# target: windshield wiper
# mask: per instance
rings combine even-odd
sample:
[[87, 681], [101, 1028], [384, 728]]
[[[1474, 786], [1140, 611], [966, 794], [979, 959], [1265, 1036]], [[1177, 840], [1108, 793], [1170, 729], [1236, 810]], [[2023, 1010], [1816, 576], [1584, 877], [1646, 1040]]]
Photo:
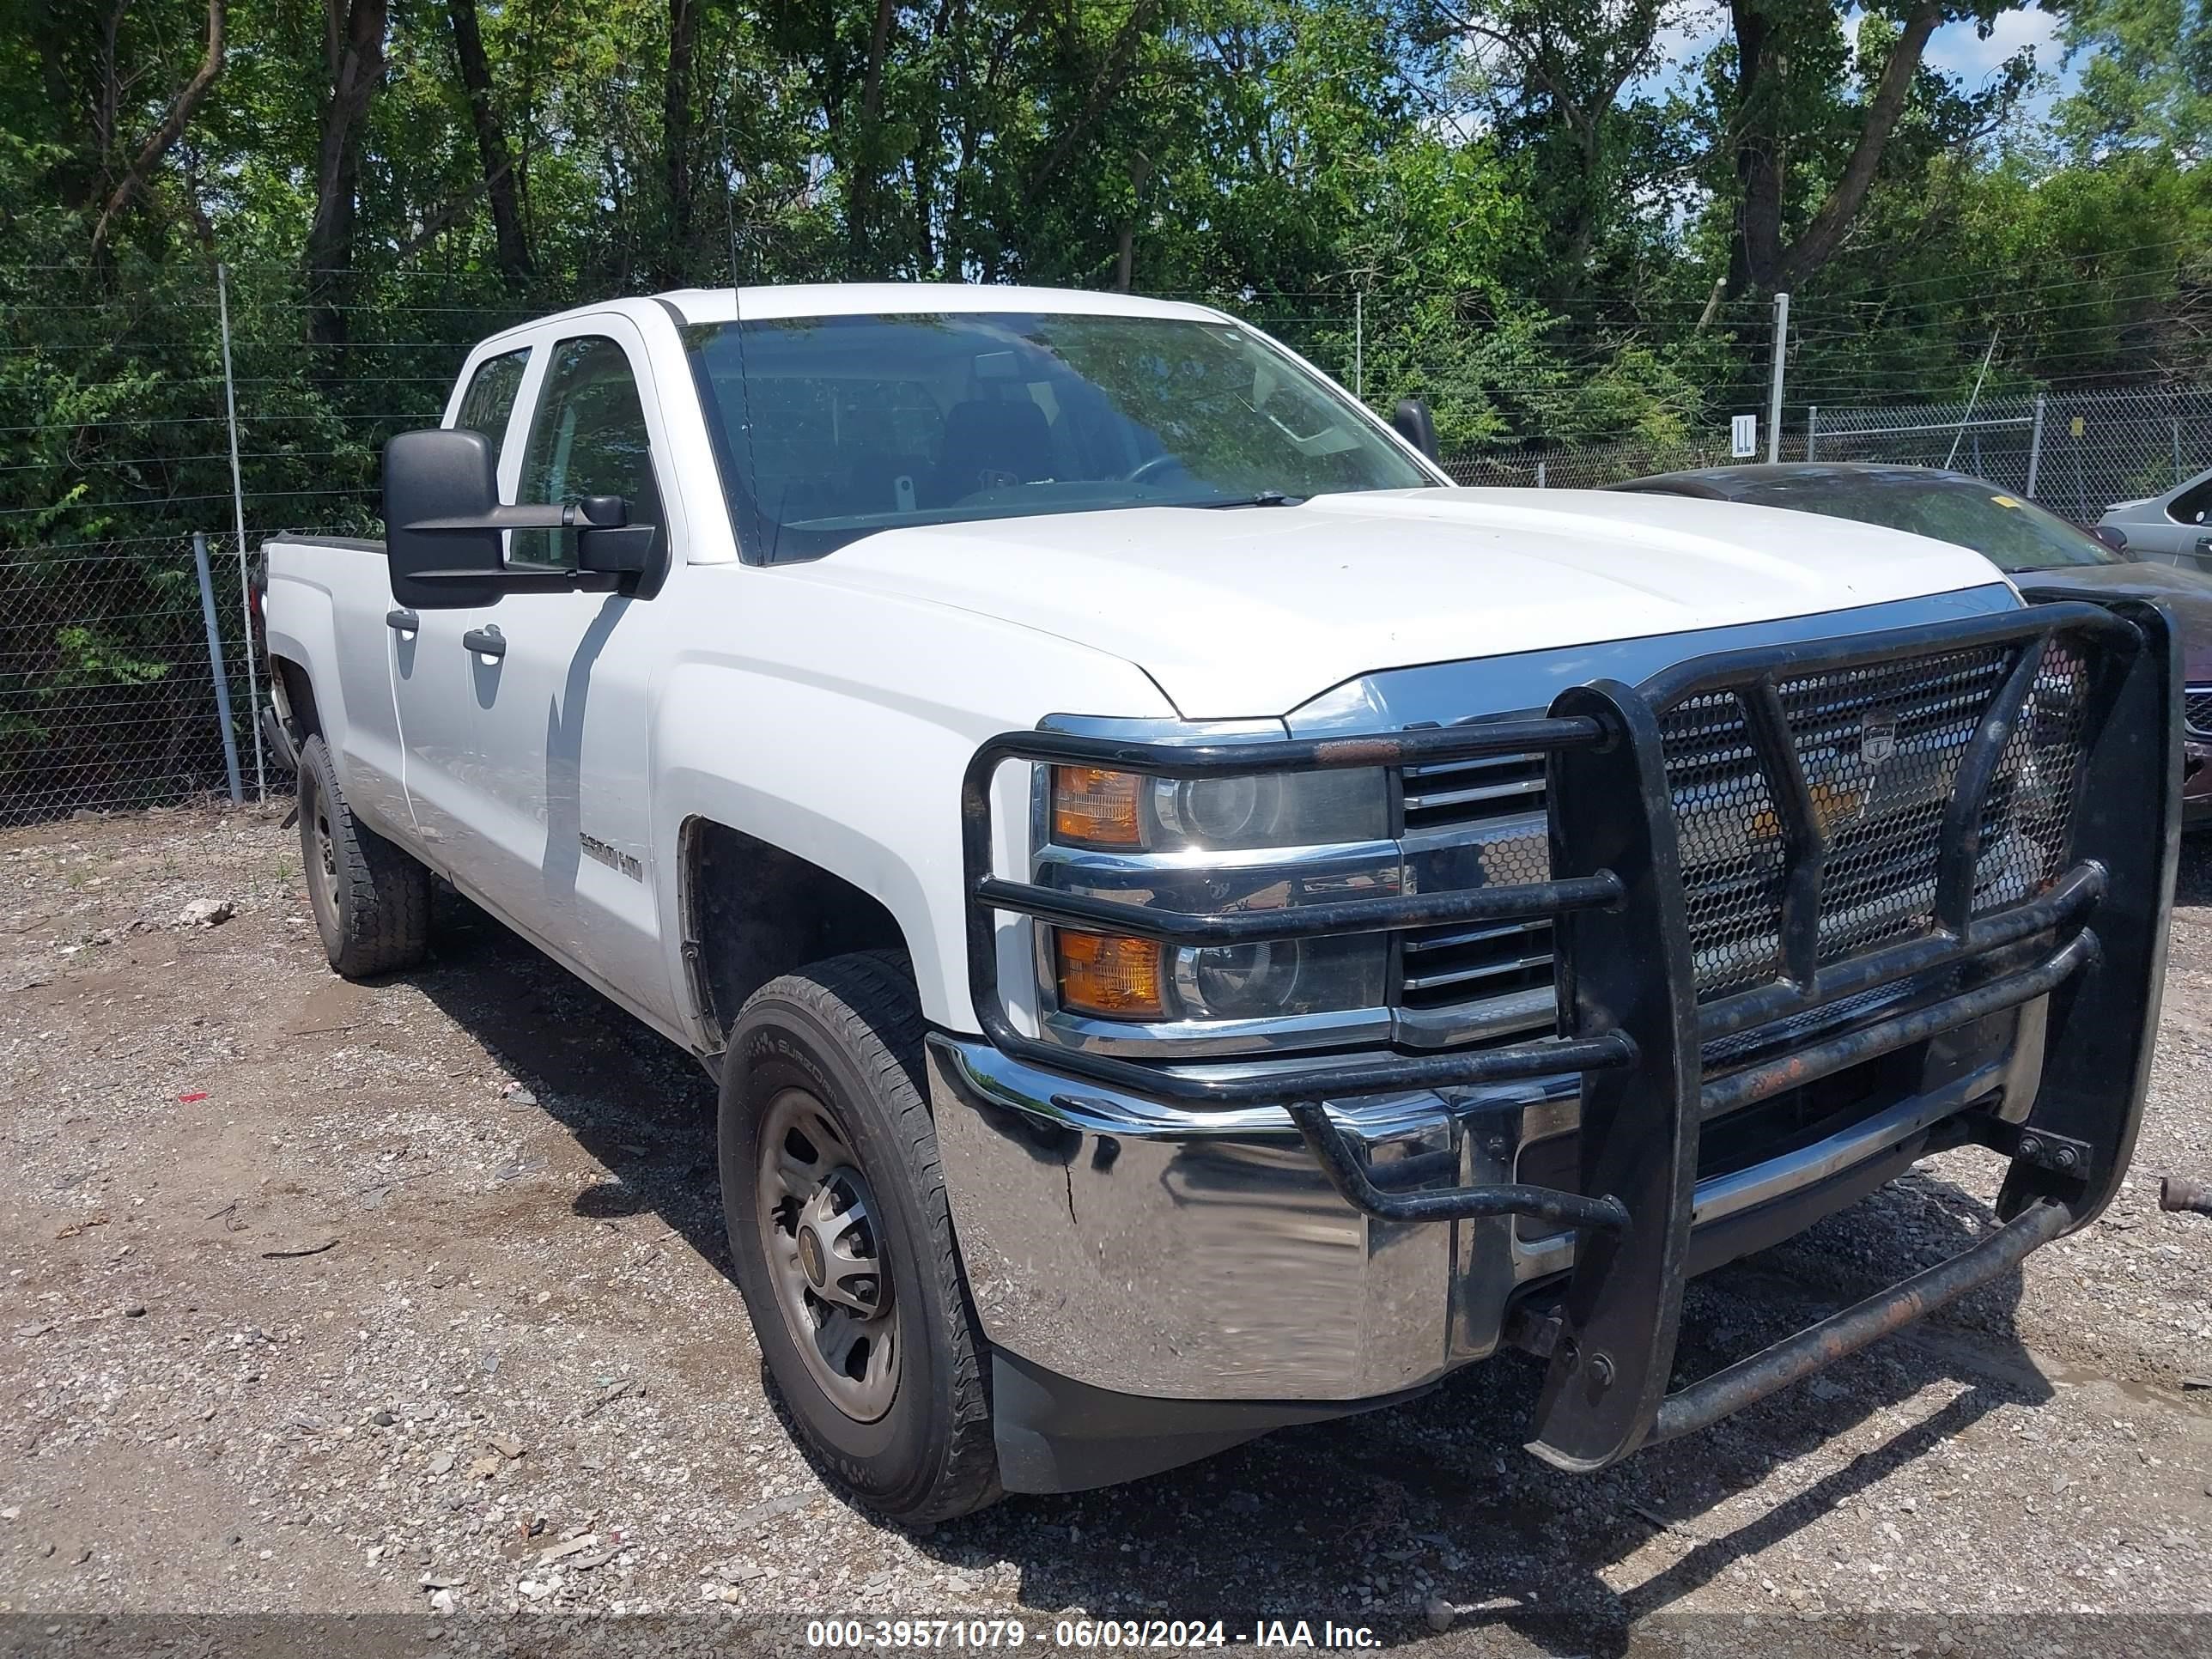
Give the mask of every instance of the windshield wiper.
[[1190, 502], [1172, 504], [1203, 509], [1254, 507], [1292, 507], [1304, 504], [1307, 497], [1292, 495], [1279, 490], [1268, 489], [1247, 495], [1219, 498]]

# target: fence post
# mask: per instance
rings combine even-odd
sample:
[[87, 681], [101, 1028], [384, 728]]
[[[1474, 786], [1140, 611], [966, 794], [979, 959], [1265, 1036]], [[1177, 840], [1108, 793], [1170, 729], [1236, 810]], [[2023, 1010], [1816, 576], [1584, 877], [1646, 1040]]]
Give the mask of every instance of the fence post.
[[1355, 289], [1355, 353], [1353, 370], [1355, 398], [1364, 403], [1364, 296], [1361, 290]]
[[2046, 394], [2039, 392], [2034, 399], [2031, 442], [2024, 495], [2032, 501], [2036, 498], [2040, 452], [2045, 418]]
[[2179, 487], [2185, 481], [2183, 469], [2179, 419], [2177, 415], [2171, 420], [2172, 459], [2175, 486]]
[[195, 531], [191, 537], [210, 662], [227, 770], [229, 795], [234, 805], [243, 804], [241, 777], [225, 668], [222, 653], [205, 533]]
[[1774, 319], [1768, 422], [1767, 460], [1771, 465], [1780, 459], [1780, 432], [1784, 392], [1784, 365], [1790, 295], [1786, 292], [1778, 292], [1773, 297]]
[[1809, 407], [1805, 460], [1809, 464], [1816, 459], [1816, 452], [1819, 407], [1816, 404]]
[[1535, 488], [1542, 489], [1547, 487], [1547, 462], [1540, 458], [1536, 464]]
[[232, 476], [246, 657], [249, 720], [253, 743], [258, 799], [265, 803], [267, 798], [265, 760], [258, 720], [258, 694], [251, 588], [240, 470], [239, 438], [227, 295], [227, 268], [218, 262], [216, 273], [230, 467]]

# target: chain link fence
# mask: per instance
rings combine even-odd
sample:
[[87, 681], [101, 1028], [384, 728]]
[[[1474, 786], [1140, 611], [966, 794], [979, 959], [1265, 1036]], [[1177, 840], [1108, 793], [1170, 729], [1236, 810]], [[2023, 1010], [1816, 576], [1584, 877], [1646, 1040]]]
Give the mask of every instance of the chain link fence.
[[[234, 752], [245, 798], [289, 788], [289, 777], [255, 765], [253, 711], [264, 696], [248, 673], [240, 532], [249, 553], [280, 528], [375, 533], [377, 453], [389, 433], [434, 421], [470, 342], [518, 319], [515, 303], [457, 289], [447, 300], [379, 294], [363, 279], [343, 302], [311, 311], [295, 270], [151, 265], [100, 272], [76, 267], [0, 266], [0, 826], [229, 793]], [[194, 532], [205, 533], [210, 557], [204, 599], [193, 555]], [[317, 318], [339, 319], [339, 338], [304, 348]]]
[[[243, 633], [236, 554], [212, 557], [204, 600], [191, 538], [162, 536], [81, 545], [35, 545], [0, 550], [0, 823], [20, 823], [84, 811], [136, 808], [230, 790], [235, 746], [241, 738], [250, 691], [238, 647]], [[211, 653], [206, 607], [216, 609], [221, 656]]]
[[[471, 341], [519, 319], [514, 301], [456, 292], [449, 302], [360, 303], [345, 338], [300, 369], [306, 313], [286, 273], [216, 288], [213, 272], [151, 275], [124, 300], [82, 301], [68, 271], [0, 271], [0, 826], [229, 793], [232, 752], [247, 798], [256, 793], [252, 710], [235, 519], [243, 517], [248, 549], [279, 528], [375, 533], [375, 455], [389, 433], [433, 421]], [[1953, 465], [2087, 523], [2113, 501], [2160, 491], [2212, 465], [2212, 391], [2158, 388], [1843, 408], [1787, 409], [1782, 458]], [[1731, 464], [1725, 418], [1679, 442], [1565, 446], [1451, 457], [1447, 468], [1464, 485], [1587, 489], [1660, 471]], [[194, 530], [207, 532], [212, 556], [204, 600], [191, 550]], [[1312, 347], [1349, 384], [1357, 363]], [[241, 469], [234, 495], [232, 441]], [[290, 781], [270, 771], [272, 793]]]
[[[1990, 480], [2078, 523], [2091, 524], [2114, 501], [2162, 493], [2212, 465], [2212, 387], [2071, 391], [1947, 403], [1789, 410], [1779, 449], [1784, 461], [1877, 462], [1952, 469]], [[1734, 457], [1724, 429], [1677, 443], [1622, 442], [1449, 458], [1446, 469], [1463, 486], [1596, 488], [1656, 473], [1764, 462], [1764, 444], [1754, 458]]]

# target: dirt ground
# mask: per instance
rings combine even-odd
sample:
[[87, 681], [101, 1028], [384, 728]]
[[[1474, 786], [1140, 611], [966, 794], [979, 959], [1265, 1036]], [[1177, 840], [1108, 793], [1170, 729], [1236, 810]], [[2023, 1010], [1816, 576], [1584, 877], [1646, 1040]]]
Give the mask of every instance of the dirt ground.
[[[2186, 848], [2153, 1098], [2130, 1187], [2104, 1219], [2001, 1285], [1713, 1430], [1590, 1478], [1553, 1473], [1518, 1447], [1540, 1372], [1519, 1355], [1472, 1369], [1410, 1406], [1291, 1432], [1126, 1488], [1069, 1498], [1023, 1498], [920, 1537], [887, 1529], [842, 1504], [793, 1446], [773, 1402], [723, 1254], [704, 1077], [682, 1055], [451, 895], [441, 896], [434, 963], [374, 986], [345, 984], [325, 969], [304, 910], [296, 838], [275, 809], [80, 820], [0, 836], [0, 1613], [283, 1612], [507, 1613], [1022, 1617], [1040, 1628], [1064, 1614], [1349, 1623], [1390, 1645], [1573, 1653], [1755, 1621], [1754, 1652], [1802, 1627], [1824, 1648], [1901, 1628], [1888, 1650], [1945, 1651], [1963, 1620], [2051, 1615], [2080, 1651], [2184, 1651], [2172, 1628], [2067, 1626], [2063, 1615], [2212, 1613], [2212, 1219], [2158, 1212], [2160, 1174], [2212, 1175], [2212, 853]], [[1994, 1161], [1953, 1153], [1799, 1239], [1701, 1281], [1685, 1319], [1694, 1354], [1735, 1354], [1956, 1248], [1990, 1221]], [[179, 922], [198, 898], [235, 906], [220, 926]]]

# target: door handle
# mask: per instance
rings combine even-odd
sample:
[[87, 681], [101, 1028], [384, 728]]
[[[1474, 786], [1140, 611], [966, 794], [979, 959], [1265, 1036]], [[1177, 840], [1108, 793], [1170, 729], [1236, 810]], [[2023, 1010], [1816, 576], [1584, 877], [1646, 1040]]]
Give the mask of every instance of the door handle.
[[495, 659], [502, 658], [507, 644], [496, 624], [484, 628], [470, 629], [463, 635], [461, 642], [470, 653]]
[[419, 631], [419, 618], [416, 613], [410, 609], [396, 607], [388, 611], [385, 618], [387, 627], [397, 631], [410, 633]]
[[2212, 538], [2201, 538], [2195, 543], [2195, 551], [2201, 555], [2212, 554]]

